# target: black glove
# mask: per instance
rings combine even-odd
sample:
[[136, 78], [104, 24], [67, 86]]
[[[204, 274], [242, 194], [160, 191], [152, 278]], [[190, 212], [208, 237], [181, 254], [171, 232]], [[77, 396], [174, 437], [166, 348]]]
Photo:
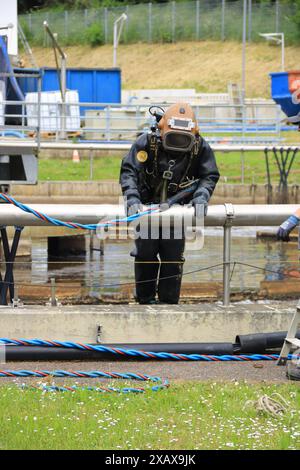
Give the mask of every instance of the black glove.
[[210, 197], [210, 195], [209, 191], [205, 188], [198, 188], [194, 194], [191, 204], [195, 209], [195, 214], [196, 218], [200, 218], [207, 215], [208, 202]]
[[143, 211], [143, 206], [141, 202], [138, 197], [132, 196], [130, 197], [128, 197], [126, 203], [126, 212], [128, 217], [129, 217]]
[[300, 220], [296, 215], [292, 215], [285, 221], [281, 224], [278, 230], [277, 235], [277, 240], [280, 240], [288, 242], [290, 239], [289, 235], [292, 230], [297, 226]]

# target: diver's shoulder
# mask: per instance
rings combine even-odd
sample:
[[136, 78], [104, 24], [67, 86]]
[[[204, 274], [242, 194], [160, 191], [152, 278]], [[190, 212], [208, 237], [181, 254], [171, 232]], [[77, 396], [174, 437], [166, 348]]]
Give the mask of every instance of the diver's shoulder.
[[147, 132], [143, 133], [139, 136], [137, 138], [134, 144], [137, 150], [139, 150], [146, 149], [148, 145], [148, 139], [149, 134], [150, 133]]

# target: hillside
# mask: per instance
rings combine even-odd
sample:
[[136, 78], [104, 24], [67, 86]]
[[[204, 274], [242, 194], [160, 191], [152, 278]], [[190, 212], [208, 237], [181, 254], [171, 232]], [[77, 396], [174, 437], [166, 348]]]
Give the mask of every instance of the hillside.
[[[200, 92], [227, 92], [227, 82], [240, 82], [241, 72], [242, 47], [240, 43], [232, 42], [223, 42], [203, 41], [201, 42], [183, 42], [172, 44], [146, 44], [120, 45], [118, 49], [118, 64], [122, 70], [122, 86], [127, 89], [152, 88], [195, 88]], [[267, 44], [254, 43], [247, 46], [246, 93], [248, 97], [270, 97], [270, 86], [269, 73], [280, 71], [281, 57], [281, 48]], [[106, 45], [94, 48], [87, 46], [74, 46], [65, 48], [68, 58], [68, 65], [74, 67], [112, 67], [112, 46]], [[300, 45], [285, 47], [285, 58], [286, 70], [293, 70], [299, 67], [297, 58], [300, 54]], [[52, 49], [34, 48], [34, 53], [39, 66], [54, 66], [55, 62]]]

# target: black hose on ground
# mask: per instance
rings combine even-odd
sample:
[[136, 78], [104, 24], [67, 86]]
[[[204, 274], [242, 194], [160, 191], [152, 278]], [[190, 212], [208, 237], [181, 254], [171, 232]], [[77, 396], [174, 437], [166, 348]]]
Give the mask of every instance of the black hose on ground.
[[[238, 335], [236, 338], [236, 345], [239, 349], [240, 353], [263, 353], [272, 350], [281, 348], [285, 339], [287, 335], [287, 331], [283, 331], [279, 332], [265, 333], [242, 335]], [[300, 339], [300, 330], [298, 330], [296, 337]]]
[[[131, 359], [128, 355], [124, 356], [118, 354], [116, 357], [111, 353], [83, 350], [71, 348], [47, 347], [33, 346], [6, 346], [6, 361], [62, 361], [85, 360], [104, 361], [123, 360], [127, 361]], [[230, 343], [145, 343], [135, 344], [131, 343], [129, 344], [102, 344], [105, 346], [114, 348], [142, 350], [152, 352], [164, 352], [182, 354], [226, 355], [234, 355], [233, 345]], [[143, 357], [133, 357], [132, 361], [144, 361]]]
[[[139, 350], [158, 353], [162, 352], [179, 354], [220, 355], [249, 354], [261, 354], [280, 349], [287, 335], [286, 331], [243, 335], [237, 335], [235, 344], [227, 343], [136, 343], [102, 344], [110, 348]], [[32, 346], [18, 346], [10, 345], [6, 347], [6, 361], [62, 361], [85, 360], [104, 361], [123, 360], [142, 361], [146, 359], [134, 356], [131, 360], [130, 356], [114, 355], [110, 353], [68, 348]], [[296, 337], [300, 339], [300, 329]]]

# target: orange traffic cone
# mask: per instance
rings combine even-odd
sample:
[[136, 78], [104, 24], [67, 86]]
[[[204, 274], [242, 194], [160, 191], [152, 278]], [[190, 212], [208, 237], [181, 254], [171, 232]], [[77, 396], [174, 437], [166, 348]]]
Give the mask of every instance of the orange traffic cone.
[[75, 163], [80, 163], [80, 158], [78, 150], [74, 150], [73, 152], [72, 161]]

